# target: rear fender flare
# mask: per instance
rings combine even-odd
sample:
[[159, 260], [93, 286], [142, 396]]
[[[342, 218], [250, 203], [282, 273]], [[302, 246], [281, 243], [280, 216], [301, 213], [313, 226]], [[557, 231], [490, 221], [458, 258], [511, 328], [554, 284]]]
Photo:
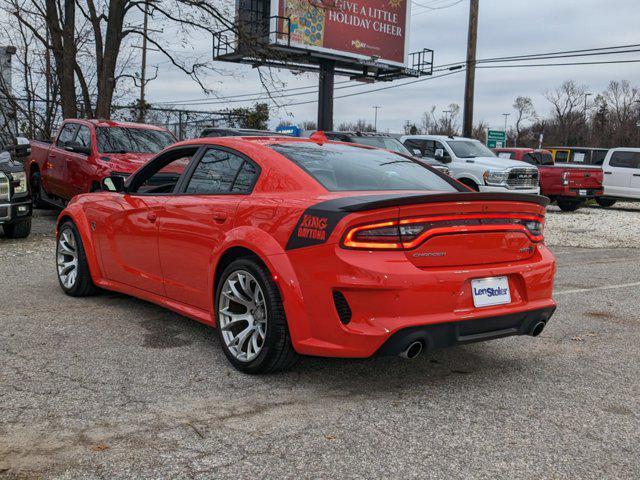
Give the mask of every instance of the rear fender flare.
[[236, 247], [241, 247], [254, 252], [269, 270], [280, 290], [290, 332], [294, 347], [301, 341], [310, 337], [310, 330], [304, 304], [302, 292], [299, 282], [289, 258], [284, 249], [274, 238], [264, 231], [253, 227], [239, 227], [229, 232], [222, 246], [214, 251], [209, 273], [211, 298], [210, 303], [212, 310], [212, 318], [215, 314], [215, 274], [220, 260], [226, 251]]

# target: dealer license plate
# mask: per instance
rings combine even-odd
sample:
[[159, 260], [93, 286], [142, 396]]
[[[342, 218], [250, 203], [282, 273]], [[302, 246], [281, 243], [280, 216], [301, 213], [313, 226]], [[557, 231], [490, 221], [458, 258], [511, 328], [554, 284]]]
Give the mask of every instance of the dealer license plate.
[[583, 189], [581, 189], [578, 191], [580, 196], [586, 196], [587, 194], [587, 190]]
[[471, 283], [473, 299], [475, 307], [484, 307], [496, 305], [507, 304], [511, 302], [511, 299], [508, 278], [504, 276], [502, 277], [497, 277], [478, 279], [474, 279]]

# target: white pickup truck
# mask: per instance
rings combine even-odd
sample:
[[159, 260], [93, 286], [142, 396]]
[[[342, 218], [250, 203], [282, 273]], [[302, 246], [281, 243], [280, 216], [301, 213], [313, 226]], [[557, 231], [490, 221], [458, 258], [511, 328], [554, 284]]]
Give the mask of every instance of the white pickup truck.
[[539, 194], [539, 173], [537, 168], [525, 162], [499, 158], [490, 150], [479, 141], [462, 137], [431, 135], [408, 135], [400, 138], [401, 142], [412, 152], [416, 155], [431, 158], [447, 164], [454, 178], [477, 191], [486, 192], [507, 192], [531, 194]]
[[608, 152], [602, 165], [604, 176], [604, 196], [596, 198], [597, 203], [604, 207], [611, 207], [619, 200], [635, 201], [640, 200], [640, 148], [615, 148]]

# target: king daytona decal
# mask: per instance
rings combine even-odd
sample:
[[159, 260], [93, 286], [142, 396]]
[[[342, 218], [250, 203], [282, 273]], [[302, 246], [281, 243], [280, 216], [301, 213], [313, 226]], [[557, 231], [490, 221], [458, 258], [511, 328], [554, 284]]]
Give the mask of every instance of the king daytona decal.
[[347, 212], [333, 211], [322, 209], [310, 208], [303, 213], [298, 221], [294, 230], [287, 243], [286, 249], [289, 250], [318, 245], [326, 242], [341, 219], [345, 217]]

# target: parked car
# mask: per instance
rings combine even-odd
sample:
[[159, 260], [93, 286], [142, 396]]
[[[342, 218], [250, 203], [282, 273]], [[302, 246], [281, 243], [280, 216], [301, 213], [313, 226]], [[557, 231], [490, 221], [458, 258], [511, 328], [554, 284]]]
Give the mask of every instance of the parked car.
[[497, 148], [493, 151], [501, 158], [506, 158], [524, 161], [538, 167], [540, 178], [539, 182], [542, 195], [549, 197], [552, 201], [556, 201], [559, 207], [564, 211], [574, 211], [587, 201], [603, 195], [603, 173], [601, 168], [597, 166], [566, 164], [554, 164], [551, 154], [548, 150], [537, 150], [529, 148]]
[[556, 163], [574, 163], [594, 165], [602, 165], [602, 164], [609, 149], [600, 148], [578, 147], [548, 147], [547, 150], [550, 151]]
[[605, 159], [602, 167], [604, 174], [604, 192], [603, 196], [596, 199], [597, 203], [604, 207], [609, 207], [614, 205], [617, 200], [633, 201], [640, 200], [640, 148], [616, 148], [609, 151]]
[[19, 137], [15, 146], [4, 147], [0, 145], [0, 224], [7, 238], [27, 238], [31, 231], [32, 202], [28, 187], [27, 176], [22, 163], [18, 159], [26, 157], [29, 152], [28, 141]]
[[401, 137], [400, 141], [412, 152], [420, 152], [423, 157], [431, 158], [447, 164], [453, 177], [474, 190], [484, 192], [512, 192], [530, 194], [539, 194], [539, 174], [537, 168], [525, 162], [499, 158], [489, 149], [479, 141], [462, 137], [431, 135], [408, 135]]
[[[390, 150], [405, 155], [416, 156], [416, 152], [412, 152], [403, 145], [396, 137], [382, 133], [356, 132], [341, 132], [332, 131], [328, 132], [323, 132], [329, 140], [352, 143]], [[417, 155], [421, 162], [434, 168], [450, 176], [450, 169], [443, 163], [431, 158], [424, 158], [420, 155]]]
[[250, 137], [259, 136], [289, 136], [289, 135], [282, 133], [265, 130], [247, 129], [217, 127], [205, 127], [200, 133], [199, 138], [213, 137], [223, 137], [252, 136]]
[[166, 129], [151, 125], [100, 120], [64, 120], [52, 143], [31, 141], [31, 153], [27, 166], [35, 207], [50, 205], [61, 207], [77, 194], [99, 190], [103, 178], [113, 174], [118, 174], [126, 177], [139, 168], [157, 153], [176, 141], [175, 137]]
[[[399, 161], [396, 153], [344, 143], [280, 137], [279, 138], [200, 138], [176, 144], [158, 155], [126, 181], [118, 175], [104, 179], [104, 191], [74, 197], [57, 221], [57, 273], [62, 290], [70, 296], [90, 295], [98, 287], [140, 297], [217, 328], [221, 347], [231, 363], [241, 371], [252, 373], [272, 372], [291, 366], [299, 355], [339, 357], [369, 357], [375, 355], [417, 356], [421, 351], [513, 335], [539, 335], [554, 312], [553, 287], [556, 260], [542, 240], [547, 197], [506, 193], [477, 193], [409, 158]], [[171, 184], [154, 187], [153, 176], [177, 162], [183, 174]]]

